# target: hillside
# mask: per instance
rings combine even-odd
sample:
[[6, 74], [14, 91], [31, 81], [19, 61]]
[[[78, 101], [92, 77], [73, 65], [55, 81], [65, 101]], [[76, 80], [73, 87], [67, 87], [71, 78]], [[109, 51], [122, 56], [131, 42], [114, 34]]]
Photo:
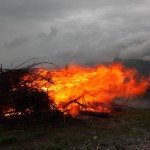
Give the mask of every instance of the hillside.
[[115, 62], [119, 62], [123, 63], [126, 67], [135, 68], [141, 73], [145, 75], [150, 74], [150, 61], [147, 61], [139, 59], [124, 59], [116, 58], [112, 61]]

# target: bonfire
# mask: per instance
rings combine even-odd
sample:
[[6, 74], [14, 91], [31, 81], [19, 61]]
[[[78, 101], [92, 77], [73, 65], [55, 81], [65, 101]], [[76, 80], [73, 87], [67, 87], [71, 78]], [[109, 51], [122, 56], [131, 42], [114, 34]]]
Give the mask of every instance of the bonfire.
[[[54, 102], [59, 110], [60, 110], [65, 114], [70, 114], [74, 117], [78, 115], [79, 112], [84, 110], [88, 111], [99, 112], [108, 112], [108, 113], [112, 111], [112, 104], [114, 104], [115, 100], [118, 99], [131, 100], [136, 97], [144, 94], [147, 89], [149, 85], [147, 78], [140, 75], [137, 70], [133, 69], [127, 68], [121, 64], [111, 64], [107, 66], [103, 65], [99, 65], [95, 67], [83, 67], [75, 65], [71, 65], [67, 67], [61, 69], [53, 70], [39, 69], [35, 70], [34, 74], [38, 75], [40, 74], [39, 78], [35, 80], [28, 85], [29, 86], [45, 91], [48, 95]], [[25, 75], [23, 79], [26, 80], [32, 80], [30, 75]], [[49, 82], [47, 79], [51, 77], [52, 82]]]
[[77, 65], [69, 65], [68, 67], [56, 69], [52, 69], [34, 68], [37, 64], [32, 65], [24, 68], [17, 68], [10, 70], [5, 70], [1, 69], [0, 78], [0, 93], [1, 97], [0, 108], [0, 114], [4, 116], [34, 114], [44, 112], [50, 112], [54, 114], [53, 112], [59, 112], [65, 115], [69, 115], [75, 118], [80, 114], [86, 114], [87, 112], [102, 113], [106, 113], [110, 114], [114, 110], [117, 103], [116, 100], [120, 99], [124, 101], [131, 100], [131, 101], [136, 97], [144, 95], [149, 86], [149, 82], [148, 78], [143, 76], [139, 74], [137, 70], [126, 67], [119, 63], [114, 63], [109, 65], [98, 65], [94, 67], [85, 67]]

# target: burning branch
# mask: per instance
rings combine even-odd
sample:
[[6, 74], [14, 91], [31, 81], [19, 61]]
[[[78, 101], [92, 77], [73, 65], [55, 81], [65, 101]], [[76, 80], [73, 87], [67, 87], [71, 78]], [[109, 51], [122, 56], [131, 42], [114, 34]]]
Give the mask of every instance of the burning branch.
[[33, 117], [35, 119], [40, 120], [41, 116], [43, 118], [46, 114], [49, 119], [55, 115], [56, 119], [61, 116], [63, 115], [56, 107], [56, 106], [53, 101], [47, 94], [47, 93], [37, 86], [38, 85], [37, 80], [44, 81], [49, 84], [53, 84], [53, 82], [50, 75], [46, 77], [41, 74], [41, 71], [37, 74], [36, 72], [37, 68], [31, 68], [34, 66], [41, 64], [41, 63], [32, 64], [32, 65], [26, 67], [20, 68], [23, 64], [24, 64], [31, 60], [28, 60], [20, 65], [13, 69], [2, 69], [2, 67], [1, 66], [0, 75], [0, 117], [3, 118], [8, 117], [10, 118], [15, 116], [22, 117], [20, 116], [29, 118]]

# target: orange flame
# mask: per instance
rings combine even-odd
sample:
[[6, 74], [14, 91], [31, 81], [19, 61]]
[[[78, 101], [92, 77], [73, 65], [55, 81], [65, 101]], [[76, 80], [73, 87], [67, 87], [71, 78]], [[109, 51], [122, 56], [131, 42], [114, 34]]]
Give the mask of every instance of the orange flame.
[[[140, 76], [138, 72], [134, 69], [127, 68], [120, 64], [112, 64], [108, 66], [102, 65], [95, 67], [83, 67], [75, 65], [71, 65], [65, 68], [58, 70], [50, 70], [38, 69], [35, 74], [40, 74], [40, 77], [35, 80], [36, 81], [31, 82], [30, 86], [38, 88], [43, 90], [47, 92], [50, 98], [52, 98], [56, 104], [56, 105], [61, 111], [65, 111], [69, 112], [72, 116], [76, 116], [80, 110], [87, 110], [99, 112], [110, 112], [111, 110], [110, 104], [114, 102], [116, 98], [121, 98], [130, 99], [137, 96], [144, 94], [148, 87], [149, 83], [147, 79], [142, 76]], [[46, 80], [47, 77], [51, 77], [54, 84], [52, 84]], [[30, 78], [26, 76], [24, 79]]]

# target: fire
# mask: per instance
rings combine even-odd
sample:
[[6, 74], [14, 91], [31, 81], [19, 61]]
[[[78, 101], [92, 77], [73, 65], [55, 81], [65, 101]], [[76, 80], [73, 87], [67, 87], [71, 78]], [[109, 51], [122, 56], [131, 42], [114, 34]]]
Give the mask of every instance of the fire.
[[[75, 65], [71, 65], [67, 67], [63, 68], [59, 70], [53, 70], [39, 69], [35, 71], [35, 75], [40, 73], [40, 77], [32, 81], [29, 86], [35, 87], [44, 91], [47, 92], [49, 97], [54, 100], [55, 103], [58, 108], [65, 113], [69, 113], [73, 116], [76, 116], [80, 110], [86, 110], [100, 112], [111, 112], [111, 104], [118, 98], [131, 99], [135, 97], [143, 94], [147, 89], [149, 85], [149, 81], [141, 75], [134, 69], [127, 68], [121, 64], [112, 64], [107, 66], [103, 65], [99, 65], [95, 67], [83, 67]], [[50, 77], [54, 84], [48, 81], [48, 77]], [[25, 80], [29, 79], [29, 76], [25, 76], [24, 79]]]

